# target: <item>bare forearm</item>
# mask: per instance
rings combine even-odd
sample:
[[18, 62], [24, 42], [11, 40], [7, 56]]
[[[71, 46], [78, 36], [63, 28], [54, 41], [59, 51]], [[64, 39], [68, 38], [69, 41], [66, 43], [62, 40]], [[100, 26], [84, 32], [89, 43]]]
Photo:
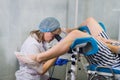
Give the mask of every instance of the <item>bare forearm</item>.
[[119, 48], [119, 46], [115, 46], [110, 44], [106, 44], [110, 49], [113, 53], [119, 53], [120, 46]]
[[55, 58], [51, 59], [47, 61], [43, 64], [42, 72], [41, 75], [44, 75], [54, 64], [57, 59], [58, 58]]

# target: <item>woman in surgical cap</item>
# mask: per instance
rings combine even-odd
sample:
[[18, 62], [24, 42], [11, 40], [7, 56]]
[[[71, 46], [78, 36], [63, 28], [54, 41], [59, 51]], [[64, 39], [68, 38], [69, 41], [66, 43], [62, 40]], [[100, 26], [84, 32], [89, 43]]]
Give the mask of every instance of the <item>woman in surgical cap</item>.
[[[21, 54], [34, 54], [43, 52], [47, 50], [48, 48], [47, 49], [47, 44], [53, 40], [55, 36], [56, 35], [61, 33], [61, 30], [59, 21], [53, 17], [48, 17], [44, 19], [43, 19], [40, 24], [39, 26], [39, 30], [35, 30], [30, 32], [30, 36], [25, 40], [21, 48]], [[55, 59], [50, 59], [52, 60], [46, 61], [42, 66], [42, 70], [39, 63], [36, 65], [31, 65], [33, 66], [22, 63], [24, 62], [19, 61], [19, 70], [17, 70], [15, 74], [16, 76], [16, 80], [47, 80], [49, 79], [49, 75], [48, 72], [46, 72], [48, 68], [52, 66], [57, 58], [53, 58]], [[43, 75], [40, 74], [45, 74]]]

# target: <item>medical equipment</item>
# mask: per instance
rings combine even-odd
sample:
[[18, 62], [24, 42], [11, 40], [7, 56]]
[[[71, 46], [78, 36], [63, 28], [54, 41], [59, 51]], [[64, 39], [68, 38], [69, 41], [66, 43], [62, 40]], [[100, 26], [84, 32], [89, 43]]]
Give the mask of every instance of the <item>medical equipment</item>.
[[[71, 61], [75, 62], [72, 64], [70, 69], [69, 72], [71, 75], [72, 76], [67, 76], [66, 80], [77, 80], [77, 76], [75, 75], [77, 75], [77, 71], [78, 69], [77, 64], [79, 60], [78, 56], [77, 55], [78, 53], [82, 53], [79, 55], [84, 55], [86, 59], [87, 59], [86, 57], [90, 55], [97, 54], [98, 48], [96, 41], [93, 37], [89, 37], [85, 38], [79, 38], [75, 40], [71, 46], [71, 49], [73, 49], [73, 52], [74, 56], [72, 56]], [[110, 67], [106, 66], [100, 66], [93, 64], [88, 63], [90, 64], [85, 67], [87, 71], [86, 71], [88, 76], [88, 80], [118, 80], [118, 77], [120, 77], [120, 70]], [[79, 30], [86, 31], [90, 34], [89, 29], [88, 30], [87, 26], [86, 26], [79, 28]], [[99, 23], [105, 32], [106, 30], [106, 28], [104, 27], [105, 26], [100, 24], [102, 23]], [[87, 45], [87, 49], [86, 49], [83, 47]], [[83, 45], [84, 42], [84, 46], [80, 47], [82, 46], [80, 45]], [[80, 46], [78, 46], [79, 44]], [[81, 50], [83, 51], [80, 51]]]
[[[120, 70], [112, 68], [113, 67], [104, 66], [100, 66], [91, 64], [86, 67], [86, 68], [88, 76], [88, 80], [118, 80], [118, 79], [120, 76]], [[84, 31], [84, 30], [88, 32], [90, 35], [90, 33], [89, 29], [85, 26], [86, 27], [81, 27], [80, 30]], [[99, 23], [105, 32], [106, 32], [106, 30], [105, 26], [101, 23]], [[84, 53], [85, 58], [87, 55], [90, 55], [89, 53]], [[95, 53], [92, 53], [91, 56], [93, 54]], [[95, 42], [95, 41], [96, 40], [92, 41]]]
[[[72, 80], [76, 80], [78, 72], [78, 63], [80, 60], [80, 54], [78, 54], [80, 51], [80, 47], [82, 47], [86, 45], [88, 41], [89, 42], [93, 43], [92, 44], [92, 46], [98, 46], [96, 45], [97, 43], [95, 41], [91, 42], [92, 40], [94, 39], [90, 38], [91, 39], [87, 38], [81, 38], [83, 39], [79, 39], [81, 40], [76, 42], [78, 43], [74, 43], [70, 49], [69, 53], [71, 50], [72, 52], [71, 60], [65, 60], [64, 62], [64, 59], [59, 59], [57, 60], [55, 65], [60, 65], [67, 64], [67, 62], [71, 62], [71, 68], [65, 71], [69, 71], [66, 73], [66, 80], [70, 80], [68, 79]], [[92, 49], [90, 53], [86, 53], [88, 54], [92, 54], [94, 51], [94, 54], [96, 50], [97, 52], [98, 48], [96, 47], [94, 47], [93, 50]], [[56, 35], [55, 37], [59, 42], [61, 38], [59, 35]], [[77, 49], [73, 48], [75, 49], [72, 48], [77, 44], [79, 43], [80, 44], [78, 48], [77, 46]], [[83, 28], [85, 27], [82, 27], [78, 29], [83, 30], [84, 30], [87, 28], [87, 31], [88, 29], [86, 26], [85, 29]]]
[[[91, 64], [86, 67], [87, 69], [88, 76], [88, 80], [118, 80], [116, 78], [120, 76], [120, 70], [114, 69], [110, 67], [106, 66], [100, 66]], [[82, 53], [85, 57], [89, 55], [91, 55], [96, 54], [97, 50], [97, 45], [93, 45], [96, 44], [96, 40], [95, 42], [94, 38], [90, 37], [92, 38], [83, 38], [86, 39], [85, 43], [88, 42], [86, 43], [91, 43], [91, 46], [94, 46], [92, 47], [93, 49], [87, 52], [82, 51], [85, 53]], [[81, 43], [83, 40], [81, 37], [80, 39], [76, 39], [73, 43], [71, 47], [72, 48], [74, 48], [76, 45], [81, 44]]]

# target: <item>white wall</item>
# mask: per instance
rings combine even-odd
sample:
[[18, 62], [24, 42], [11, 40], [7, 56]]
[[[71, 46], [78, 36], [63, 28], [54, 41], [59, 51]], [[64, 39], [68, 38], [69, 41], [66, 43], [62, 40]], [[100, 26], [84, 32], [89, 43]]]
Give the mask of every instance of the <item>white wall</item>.
[[16, 71], [17, 67], [17, 61], [15, 57], [14, 52], [15, 50], [19, 50], [20, 47], [22, 43], [28, 35], [31, 30], [36, 29], [42, 19], [48, 16], [52, 16], [57, 18], [60, 22], [62, 27], [63, 26], [66, 26], [66, 22], [67, 6], [67, 0], [0, 0], [0, 40], [1, 38], [0, 43], [0, 80], [15, 80], [14, 72]]
[[[75, 6], [75, 0], [0, 0], [0, 80], [15, 80], [14, 72], [16, 71], [18, 65], [14, 53], [15, 50], [19, 50], [20, 47], [22, 43], [26, 38], [31, 30], [36, 29], [42, 19], [48, 16], [52, 16], [57, 18], [60, 22], [62, 27], [69, 26], [69, 27], [73, 27], [74, 26]], [[78, 21], [78, 25], [84, 20], [88, 17], [94, 17], [96, 20], [101, 21], [104, 23], [107, 28], [107, 32], [111, 38], [116, 39], [118, 39], [119, 29], [119, 19], [120, 13], [119, 15], [120, 7], [120, 1], [118, 0], [79, 0], [79, 8]], [[82, 78], [81, 76], [78, 77], [80, 77], [84, 80], [84, 75], [86, 74], [82, 74], [83, 72], [81, 71]], [[61, 73], [60, 78], [64, 78], [61, 76], [64, 76], [64, 73]]]
[[107, 29], [107, 32], [111, 38], [116, 39], [118, 39], [119, 29], [118, 30], [119, 26], [119, 22], [120, 10], [120, 1], [118, 0], [79, 0], [79, 12], [78, 23], [80, 23], [88, 17], [93, 17], [98, 21], [102, 21], [105, 25]]

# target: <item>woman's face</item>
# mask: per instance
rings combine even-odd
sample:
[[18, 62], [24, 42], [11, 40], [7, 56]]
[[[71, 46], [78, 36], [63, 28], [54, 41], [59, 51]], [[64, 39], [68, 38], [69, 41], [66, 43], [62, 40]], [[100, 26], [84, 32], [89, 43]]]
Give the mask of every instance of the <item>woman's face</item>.
[[44, 40], [49, 43], [49, 42], [53, 40], [55, 35], [53, 33], [49, 32], [45, 32], [44, 35]]
[[44, 35], [44, 40], [47, 42], [49, 42], [53, 40], [56, 34], [60, 34], [61, 33], [61, 29], [59, 29], [61, 28], [57, 29], [52, 32], [45, 32]]

